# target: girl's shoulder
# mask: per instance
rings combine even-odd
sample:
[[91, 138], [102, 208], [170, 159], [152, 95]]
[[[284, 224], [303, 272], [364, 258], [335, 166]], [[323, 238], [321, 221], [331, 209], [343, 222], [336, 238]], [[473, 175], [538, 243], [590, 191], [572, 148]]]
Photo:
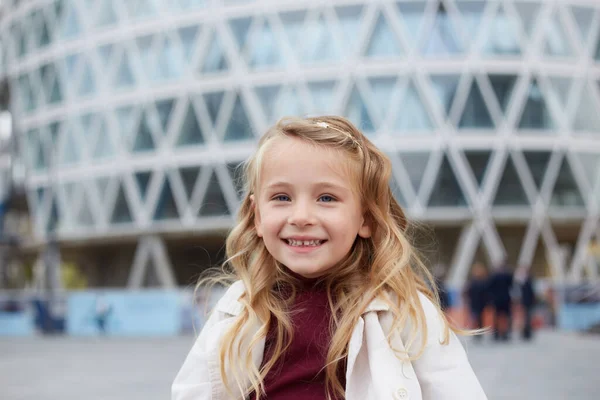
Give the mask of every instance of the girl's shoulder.
[[246, 291], [243, 281], [239, 280], [234, 282], [227, 288], [225, 292], [222, 296], [217, 302], [214, 309], [215, 311], [220, 312], [234, 316], [239, 315], [243, 309], [243, 305], [239, 300]]

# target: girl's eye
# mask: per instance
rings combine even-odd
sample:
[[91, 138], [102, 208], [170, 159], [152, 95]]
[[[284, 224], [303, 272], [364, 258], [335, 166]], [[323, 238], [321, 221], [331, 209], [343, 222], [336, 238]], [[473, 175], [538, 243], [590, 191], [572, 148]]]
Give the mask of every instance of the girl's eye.
[[322, 202], [331, 202], [335, 201], [335, 198], [333, 196], [327, 195], [323, 195], [318, 199]]
[[286, 195], [278, 195], [274, 197], [273, 200], [287, 202], [285, 201], [290, 201], [290, 197]]

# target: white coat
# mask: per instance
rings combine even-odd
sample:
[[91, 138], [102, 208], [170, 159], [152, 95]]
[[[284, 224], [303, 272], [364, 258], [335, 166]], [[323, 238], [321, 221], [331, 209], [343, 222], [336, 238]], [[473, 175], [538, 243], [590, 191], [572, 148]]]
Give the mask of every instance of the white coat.
[[[349, 345], [346, 374], [346, 400], [486, 400], [486, 396], [470, 365], [465, 352], [455, 334], [451, 332], [449, 344], [445, 345], [439, 344], [443, 334], [443, 323], [435, 306], [424, 295], [420, 295], [421, 304], [426, 318], [428, 332], [426, 348], [419, 358], [411, 362], [398, 359], [386, 338], [392, 323], [392, 316], [387, 303], [380, 299], [373, 300], [362, 315], [354, 329]], [[172, 400], [222, 400], [231, 399], [221, 379], [219, 367], [219, 341], [226, 329], [243, 308], [238, 300], [245, 290], [242, 282], [238, 281], [231, 286], [217, 304], [214, 311], [203, 328], [172, 385]], [[403, 349], [411, 327], [407, 326], [404, 330], [392, 336], [392, 344], [394, 349]], [[257, 369], [261, 365], [264, 349], [264, 340], [252, 350], [252, 357]], [[421, 342], [418, 336], [410, 350], [417, 351]]]

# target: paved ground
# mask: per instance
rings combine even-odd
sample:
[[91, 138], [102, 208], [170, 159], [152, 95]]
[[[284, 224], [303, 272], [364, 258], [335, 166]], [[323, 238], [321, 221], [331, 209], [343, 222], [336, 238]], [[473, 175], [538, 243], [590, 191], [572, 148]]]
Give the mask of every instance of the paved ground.
[[[169, 386], [194, 339], [190, 337], [168, 339], [78, 339], [68, 338], [0, 339], [0, 400], [169, 400]], [[587, 400], [598, 399], [600, 391], [600, 377], [598, 373], [598, 361], [600, 357], [600, 336], [587, 337], [551, 332], [543, 332], [531, 343], [514, 342], [509, 344], [495, 344], [487, 340], [481, 344], [467, 343], [467, 349], [475, 370], [490, 400], [508, 399], [515, 400], [552, 400], [575, 399]]]

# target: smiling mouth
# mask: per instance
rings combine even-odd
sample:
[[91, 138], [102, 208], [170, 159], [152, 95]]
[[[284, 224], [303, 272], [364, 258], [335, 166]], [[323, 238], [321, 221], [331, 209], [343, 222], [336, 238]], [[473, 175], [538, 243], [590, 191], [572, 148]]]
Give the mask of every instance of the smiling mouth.
[[321, 245], [327, 241], [325, 240], [303, 240], [287, 239], [283, 239], [284, 242], [293, 247], [317, 247]]

